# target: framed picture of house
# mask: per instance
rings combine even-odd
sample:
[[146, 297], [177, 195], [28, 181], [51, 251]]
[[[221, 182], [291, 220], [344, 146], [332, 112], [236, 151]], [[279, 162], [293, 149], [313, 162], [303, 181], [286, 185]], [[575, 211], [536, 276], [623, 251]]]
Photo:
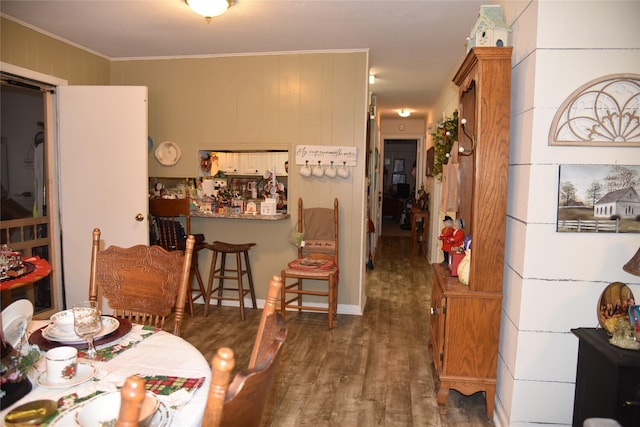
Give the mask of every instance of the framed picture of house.
[[640, 166], [636, 165], [561, 165], [559, 171], [557, 222], [557, 232], [632, 233], [640, 233]]
[[406, 183], [406, 174], [397, 173], [393, 173], [392, 178], [392, 184], [405, 183]]

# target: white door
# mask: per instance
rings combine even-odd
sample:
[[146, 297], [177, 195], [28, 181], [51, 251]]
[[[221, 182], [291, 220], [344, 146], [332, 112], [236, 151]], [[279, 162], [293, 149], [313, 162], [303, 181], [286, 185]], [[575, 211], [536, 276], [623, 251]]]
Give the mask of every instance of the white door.
[[[58, 100], [58, 137], [60, 221], [62, 240], [62, 258], [66, 305], [69, 309], [75, 303], [88, 299], [92, 230], [97, 227], [102, 231], [102, 248], [112, 245], [125, 247], [137, 244], [148, 244], [148, 160], [147, 87], [101, 86], [59, 86], [57, 90]], [[111, 313], [103, 300], [102, 308], [105, 313]]]

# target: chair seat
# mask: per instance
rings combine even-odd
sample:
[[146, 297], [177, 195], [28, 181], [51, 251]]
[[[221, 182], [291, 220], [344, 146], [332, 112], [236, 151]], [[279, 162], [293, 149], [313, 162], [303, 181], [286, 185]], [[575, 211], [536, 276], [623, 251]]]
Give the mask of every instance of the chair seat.
[[[204, 242], [205, 238], [204, 234], [196, 234], [192, 235], [195, 237], [195, 242], [194, 251], [197, 251], [206, 248], [206, 244]], [[186, 245], [186, 240], [178, 242], [178, 249], [180, 250], [184, 250]]]
[[330, 269], [309, 269], [287, 268], [282, 271], [286, 276], [294, 278], [300, 277], [309, 278], [315, 277], [320, 278], [325, 278], [332, 274], [337, 275], [338, 267], [334, 267]]
[[206, 247], [212, 250], [223, 253], [232, 253], [243, 252], [247, 251], [252, 247], [256, 245], [255, 243], [251, 243], [233, 244], [219, 241], [215, 241], [210, 244], [205, 244]]

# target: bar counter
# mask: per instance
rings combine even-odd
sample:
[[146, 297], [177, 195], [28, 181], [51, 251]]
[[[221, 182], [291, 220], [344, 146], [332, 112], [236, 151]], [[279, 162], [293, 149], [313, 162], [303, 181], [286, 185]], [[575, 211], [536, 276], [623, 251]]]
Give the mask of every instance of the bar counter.
[[290, 218], [290, 214], [286, 213], [277, 213], [274, 215], [265, 215], [257, 213], [253, 214], [249, 213], [225, 213], [203, 212], [199, 210], [191, 210], [191, 217], [210, 218], [240, 219], [243, 220], [261, 220], [274, 221], [285, 220]]

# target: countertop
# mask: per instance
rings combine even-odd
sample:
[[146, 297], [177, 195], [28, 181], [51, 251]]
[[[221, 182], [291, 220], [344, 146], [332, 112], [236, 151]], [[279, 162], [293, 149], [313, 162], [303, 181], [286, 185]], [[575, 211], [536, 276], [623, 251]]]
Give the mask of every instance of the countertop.
[[290, 218], [290, 214], [286, 213], [277, 213], [274, 215], [263, 215], [258, 213], [254, 214], [238, 213], [222, 213], [204, 212], [197, 210], [191, 212], [191, 217], [210, 218], [226, 218], [230, 219], [253, 220], [261, 220], [274, 221], [285, 220]]

